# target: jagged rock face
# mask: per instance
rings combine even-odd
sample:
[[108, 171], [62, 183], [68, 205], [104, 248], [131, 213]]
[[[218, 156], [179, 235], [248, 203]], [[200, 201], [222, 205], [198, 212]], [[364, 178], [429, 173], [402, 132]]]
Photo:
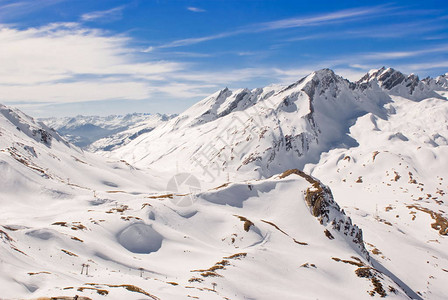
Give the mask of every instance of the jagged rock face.
[[411, 74], [407, 76], [400, 72], [392, 68], [387, 68], [383, 67], [379, 69], [370, 71], [357, 82], [359, 84], [375, 81], [385, 90], [392, 95], [406, 97], [418, 101], [431, 97], [440, 98], [440, 95], [434, 92], [430, 85], [424, 80], [421, 81], [418, 76]]
[[217, 172], [256, 171], [261, 177], [270, 176], [292, 167], [302, 168], [305, 163], [318, 160], [321, 152], [337, 145], [354, 145], [354, 141], [347, 135], [351, 123], [358, 117], [370, 112], [381, 118], [387, 117], [383, 105], [391, 99], [377, 84], [353, 84], [328, 69], [324, 69], [313, 73], [286, 88], [275, 86], [251, 90], [244, 89], [233, 91], [226, 88], [203, 100], [161, 128], [157, 128], [116, 151], [117, 155], [139, 166], [175, 165], [185, 165], [186, 169], [203, 168], [205, 172]]
[[448, 73], [444, 75], [441, 75], [435, 78], [431, 78], [429, 77], [422, 80], [422, 81], [433, 89], [435, 90], [442, 91], [446, 91], [448, 88]]
[[312, 186], [305, 191], [305, 200], [310, 210], [311, 214], [319, 220], [321, 224], [325, 226], [331, 224], [332, 228], [341, 234], [363, 255], [365, 259], [370, 260], [369, 254], [364, 245], [362, 230], [358, 226], [354, 225], [350, 217], [348, 217], [335, 201], [330, 188], [315, 178], [297, 169], [291, 169], [283, 173], [279, 178], [284, 178], [292, 174], [298, 175], [307, 180]]
[[32, 118], [18, 110], [12, 109], [0, 104], [0, 113], [4, 119], [8, 120], [11, 125], [15, 126], [17, 130], [23, 132], [27, 136], [42, 144], [46, 145], [46, 146], [51, 148], [52, 140], [55, 139], [59, 142], [61, 142], [68, 146], [68, 143], [61, 138], [58, 133], [53, 130], [49, 128], [41, 122], [37, 122]]

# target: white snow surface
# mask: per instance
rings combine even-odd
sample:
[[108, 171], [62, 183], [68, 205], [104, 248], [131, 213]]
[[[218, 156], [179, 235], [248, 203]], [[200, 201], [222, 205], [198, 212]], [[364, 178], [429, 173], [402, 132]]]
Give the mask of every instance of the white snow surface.
[[447, 222], [448, 158], [448, 105], [444, 78], [420, 80], [408, 75], [396, 85], [386, 83], [376, 75], [399, 72], [384, 68], [371, 72], [354, 84], [326, 69], [317, 71], [287, 87], [272, 86], [261, 89], [222, 90], [201, 101], [182, 114], [161, 124], [110, 152], [98, 147], [95, 155], [68, 143], [55, 132], [17, 110], [0, 105], [0, 287], [0, 299], [36, 299], [40, 297], [76, 296], [99, 299], [369, 299], [383, 296], [393, 299], [443, 299], [447, 296], [448, 262]]

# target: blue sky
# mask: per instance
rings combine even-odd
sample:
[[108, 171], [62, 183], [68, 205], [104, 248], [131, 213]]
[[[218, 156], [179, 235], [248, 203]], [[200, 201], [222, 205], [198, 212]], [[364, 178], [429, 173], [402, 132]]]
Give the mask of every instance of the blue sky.
[[369, 70], [383, 66], [391, 66], [405, 73], [415, 73], [422, 77], [439, 75], [448, 72], [448, 3], [444, 1], [354, 1], [210, 0], [206, 1], [144, 0], [125, 1], [111, 0], [0, 0], [0, 103], [19, 107], [34, 116], [102, 115], [141, 112], [179, 113], [209, 94], [224, 87], [237, 88], [255, 88], [274, 83], [289, 84], [315, 70], [328, 67], [350, 80], [356, 80]]

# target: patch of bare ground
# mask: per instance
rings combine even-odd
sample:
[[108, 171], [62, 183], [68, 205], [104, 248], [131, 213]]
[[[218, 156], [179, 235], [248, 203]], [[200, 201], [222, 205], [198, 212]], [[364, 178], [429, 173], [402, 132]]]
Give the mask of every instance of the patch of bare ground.
[[[225, 267], [230, 265], [230, 261], [231, 259], [238, 260], [247, 256], [247, 253], [238, 253], [227, 257], [223, 257], [223, 260], [220, 261], [216, 263], [211, 267], [207, 269], [200, 269], [190, 271], [192, 272], [196, 272], [200, 273], [201, 276], [205, 278], [210, 277], [224, 277], [216, 272], [218, 271], [227, 269]], [[201, 283], [203, 280], [202, 278], [194, 277], [193, 277], [188, 280], [190, 283], [195, 282]]]
[[207, 272], [201, 273], [200, 275], [204, 277], [221, 277], [223, 276], [215, 272], [209, 271]]
[[78, 238], [74, 236], [72, 236], [71, 239], [79, 242], [85, 242], [83, 240]]
[[245, 258], [247, 255], [247, 253], [238, 253], [227, 257], [224, 257], [224, 259], [238, 259]]
[[161, 300], [158, 297], [147, 292], [141, 288], [134, 285], [126, 284], [117, 285], [107, 284], [85, 283], [87, 284], [85, 285], [98, 286], [107, 286], [113, 288], [123, 288], [129, 291], [139, 293], [147, 296], [154, 300]]
[[84, 230], [88, 228], [79, 222], [74, 222], [70, 223], [64, 222], [56, 222], [51, 224], [51, 225], [65, 227], [69, 227], [73, 230]]
[[[383, 298], [387, 296], [387, 294], [383, 287], [383, 286], [379, 278], [380, 274], [379, 272], [372, 268], [368, 267], [362, 267], [355, 270], [355, 272], [358, 277], [370, 279], [373, 286], [373, 290], [369, 291], [370, 296], [375, 296], [375, 293], [379, 295]], [[388, 289], [391, 291], [395, 291], [395, 290], [392, 286]]]
[[398, 172], [394, 171], [395, 176], [393, 176], [395, 177], [391, 180], [397, 182], [401, 177]]
[[371, 247], [372, 248], [374, 248], [371, 251], [372, 254], [377, 255], [384, 259], [386, 258], [380, 250], [374, 245], [370, 243], [365, 242], [365, 244]]
[[21, 155], [15, 147], [11, 147], [4, 150], [2, 151], [4, 152], [8, 152], [12, 158], [13, 158], [20, 163], [29, 168], [40, 173], [41, 176], [48, 179], [53, 177], [51, 175], [47, 173], [44, 169], [34, 164], [25, 157]]
[[[381, 282], [382, 277], [381, 272], [371, 267], [364, 264], [358, 257], [352, 256], [352, 260], [345, 260], [338, 258], [333, 257], [332, 259], [338, 262], [341, 262], [359, 267], [355, 271], [356, 275], [361, 278], [365, 278], [370, 280], [374, 288], [370, 291], [368, 291], [369, 295], [373, 297], [377, 294], [381, 297], [386, 297], [387, 293], [384, 288]], [[394, 287], [389, 286], [389, 292], [397, 293]]]
[[297, 241], [296, 239], [291, 237], [291, 236], [281, 229], [275, 224], [271, 222], [264, 220], [260, 220], [263, 222], [268, 224], [272, 226], [285, 235], [289, 237], [296, 243], [302, 245], [308, 245], [308, 243], [304, 242]]
[[394, 209], [390, 204], [389, 206], [385, 207], [385, 211], [387, 212]]
[[173, 199], [174, 195], [175, 194], [163, 194], [165, 195], [152, 196], [148, 196], [145, 198], [156, 199], [164, 199], [168, 198], [169, 199]]
[[444, 235], [448, 235], [448, 219], [444, 217], [443, 217], [441, 213], [435, 212], [427, 208], [417, 205], [407, 205], [407, 208], [411, 209], [415, 209], [426, 213], [430, 215], [431, 217], [435, 222], [431, 224], [432, 228], [439, 231], [439, 234]]
[[109, 214], [114, 213], [122, 213], [126, 211], [127, 210], [129, 210], [129, 206], [127, 205], [122, 205], [112, 208], [108, 211], [105, 212]]
[[331, 240], [335, 239], [334, 238], [334, 237], [328, 229], [325, 229], [324, 233], [328, 239], [329, 238]]
[[375, 151], [374, 153], [373, 151], [372, 160], [374, 162], [376, 157], [380, 152], [379, 151]]
[[19, 228], [15, 228], [10, 226], [4, 225], [2, 225], [3, 228], [10, 231], [17, 231], [18, 229]]
[[70, 256], [78, 257], [79, 256], [74, 253], [64, 249], [61, 249], [62, 252]]
[[389, 226], [393, 226], [391, 222], [388, 221], [377, 216], [376, 215], [375, 220], [378, 220], [376, 221], [381, 222]]
[[409, 178], [409, 183], [412, 184], [417, 184], [417, 181], [413, 178], [413, 174], [412, 172], [408, 172]]
[[[211, 267], [207, 269], [203, 269], [193, 270], [190, 272], [199, 272], [202, 277], [221, 277], [223, 276], [219, 274], [215, 272], [219, 270], [224, 270], [226, 266], [230, 265], [229, 261], [225, 259], [223, 259]], [[200, 278], [193, 277], [188, 281], [191, 282], [200, 282], [203, 280], [197, 280]]]
[[305, 263], [303, 264], [299, 267], [308, 268], [317, 268], [315, 264]]
[[0, 239], [4, 242], [8, 244], [9, 244], [10, 248], [26, 256], [28, 256], [26, 253], [19, 249], [13, 244], [14, 240], [10, 237], [8, 233], [7, 233], [2, 230], [0, 230]]
[[35, 275], [44, 274], [51, 274], [51, 273], [46, 271], [43, 271], [39, 272], [32, 272], [26, 273], [31, 276]]
[[290, 169], [282, 173], [279, 177], [281, 179], [285, 178], [293, 174], [298, 175], [304, 178], [309, 182], [311, 183], [311, 184], [315, 182], [314, 178], [313, 178], [309, 175], [305, 173], [304, 172], [297, 169]]
[[92, 287], [80, 287], [76, 290], [82, 292], [85, 290], [92, 290], [96, 291], [99, 295], [103, 295], [104, 296], [109, 294], [109, 291], [104, 289], [100, 289]]
[[355, 260], [343, 260], [339, 258], [333, 257], [332, 258], [334, 261], [341, 262], [348, 264], [354, 265], [360, 267], [365, 266], [365, 264], [358, 258], [353, 256], [353, 257], [351, 258]]
[[2, 239], [4, 241], [9, 242], [13, 242], [13, 239], [9, 236], [10, 235], [2, 230], [0, 230], [0, 239]]
[[126, 221], [130, 221], [134, 219], [135, 220], [142, 220], [141, 218], [133, 216], [121, 216], [121, 219]]
[[242, 216], [237, 215], [233, 215], [236, 217], [240, 219], [240, 221], [244, 222], [244, 229], [247, 233], [250, 229], [250, 227], [254, 225], [254, 223], [246, 218]]
[[219, 186], [212, 189], [213, 190], [219, 190], [219, 189], [227, 187], [230, 183], [231, 182], [226, 182], [228, 183], [225, 183]]

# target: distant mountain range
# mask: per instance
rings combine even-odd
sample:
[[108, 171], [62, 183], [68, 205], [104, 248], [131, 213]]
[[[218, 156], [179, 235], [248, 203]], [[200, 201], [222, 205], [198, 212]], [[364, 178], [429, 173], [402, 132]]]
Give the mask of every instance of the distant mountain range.
[[129, 142], [131, 140], [136, 138], [140, 134], [151, 131], [152, 129], [176, 116], [177, 115], [168, 115], [156, 114], [152, 115], [147, 113], [135, 113], [124, 115], [112, 115], [104, 117], [98, 116], [82, 116], [59, 118], [43, 118], [38, 120], [43, 122], [48, 126], [56, 130], [68, 141], [80, 147], [96, 151], [101, 150], [110, 151]]

